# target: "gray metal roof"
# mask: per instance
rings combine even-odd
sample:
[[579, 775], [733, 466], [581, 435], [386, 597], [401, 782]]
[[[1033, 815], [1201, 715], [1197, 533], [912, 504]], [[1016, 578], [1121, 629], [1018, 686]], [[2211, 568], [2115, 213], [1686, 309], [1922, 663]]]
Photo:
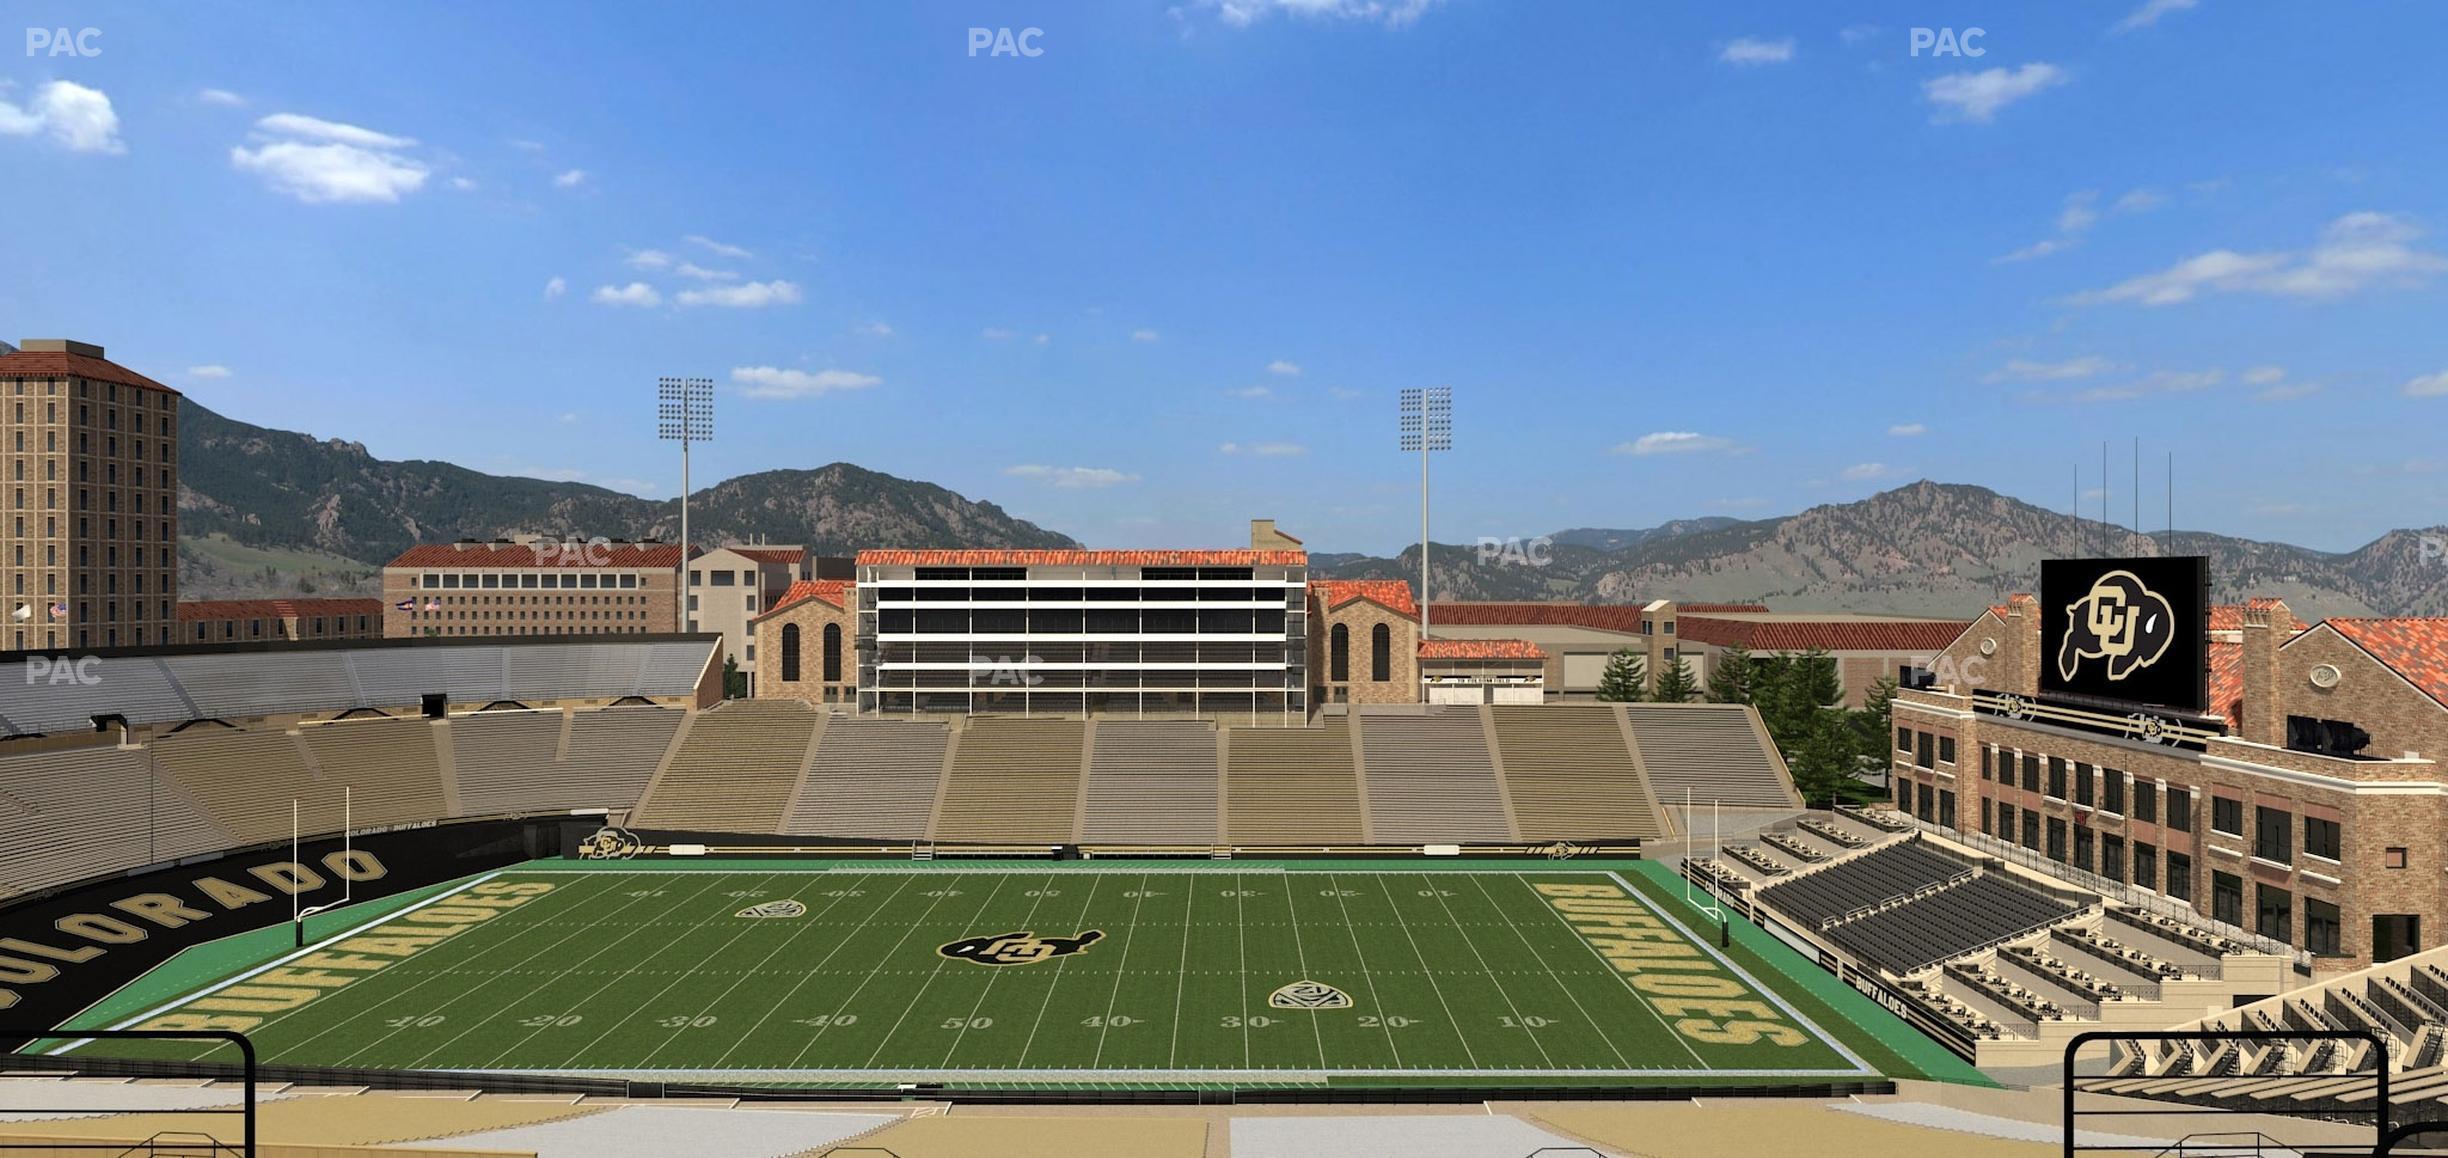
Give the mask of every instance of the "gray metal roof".
[[431, 692], [445, 694], [452, 703], [553, 701], [638, 696], [688, 696], [717, 653], [719, 637], [662, 637], [643, 640], [514, 639], [499, 641], [354, 641], [345, 644], [105, 651], [87, 655], [26, 653], [0, 658], [0, 737], [90, 731], [97, 715], [121, 715], [132, 728], [216, 717], [236, 718], [412, 705]]

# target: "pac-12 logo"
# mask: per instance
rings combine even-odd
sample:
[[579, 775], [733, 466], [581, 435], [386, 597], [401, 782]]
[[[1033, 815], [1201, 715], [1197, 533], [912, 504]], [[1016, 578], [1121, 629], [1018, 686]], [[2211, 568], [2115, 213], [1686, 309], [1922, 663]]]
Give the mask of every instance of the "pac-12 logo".
[[1336, 987], [1322, 982], [1304, 979], [1282, 986], [1269, 995], [1269, 1004], [1272, 1008], [1305, 1010], [1349, 1009], [1355, 1004], [1348, 994]]
[[2175, 637], [2175, 617], [2170, 602], [2129, 571], [2115, 570], [2100, 576], [2084, 596], [2067, 606], [2068, 628], [2057, 658], [2058, 674], [2071, 682], [2083, 659], [2105, 659], [2105, 678], [2118, 682], [2157, 663], [2168, 651]]
[[1032, 932], [1024, 931], [966, 938], [940, 946], [938, 951], [941, 956], [970, 961], [979, 965], [998, 966], [1032, 964], [1084, 951], [1103, 936], [1102, 931], [1091, 929], [1070, 937], [1040, 937]]

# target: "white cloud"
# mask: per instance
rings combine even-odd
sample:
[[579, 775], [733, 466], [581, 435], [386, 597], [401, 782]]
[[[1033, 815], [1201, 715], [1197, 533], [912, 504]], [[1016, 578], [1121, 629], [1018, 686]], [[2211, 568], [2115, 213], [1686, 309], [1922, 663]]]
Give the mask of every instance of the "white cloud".
[[2083, 404], [2135, 400], [2144, 396], [2146, 391], [2134, 386], [2100, 387], [2079, 392], [2072, 397], [2072, 401]]
[[1192, 0], [1191, 7], [1213, 12], [1222, 23], [1235, 27], [1248, 27], [1276, 13], [1313, 20], [1348, 20], [1382, 24], [1389, 27], [1403, 27], [1414, 22], [1439, 0]]
[[768, 282], [750, 282], [734, 285], [685, 290], [676, 295], [675, 300], [682, 306], [710, 306], [730, 308], [754, 308], [797, 303], [802, 299], [801, 288], [794, 283], [782, 279]]
[[2318, 241], [2307, 250], [2245, 253], [2222, 249], [2187, 258], [2159, 272], [2142, 275], [2106, 288], [2072, 296], [2072, 304], [2128, 302], [2157, 307], [2187, 302], [2204, 292], [2238, 292], [2307, 299], [2335, 298], [2374, 288], [2414, 288], [2448, 267], [2448, 259], [2414, 245], [2425, 233], [2409, 216], [2361, 211], [2340, 217], [2325, 227]]
[[0, 99], [0, 135], [17, 136], [47, 135], [54, 143], [74, 152], [124, 154], [127, 150], [119, 135], [119, 121], [106, 93], [66, 81], [50, 81], [36, 91], [33, 99], [24, 108]]
[[1727, 43], [1718, 55], [1719, 62], [1741, 65], [1777, 64], [1790, 62], [1795, 55], [1796, 41], [1790, 37], [1772, 41], [1743, 36]]
[[698, 266], [692, 262], [682, 261], [674, 269], [675, 274], [700, 280], [724, 281], [737, 279], [740, 275], [734, 271], [713, 269]]
[[2054, 381], [2072, 380], [2093, 377], [2120, 369], [2117, 364], [2099, 356], [2083, 356], [2058, 362], [2041, 362], [2019, 359], [2009, 361], [2005, 366], [1984, 376], [1983, 383]]
[[762, 366], [733, 367], [729, 378], [745, 397], [773, 399], [789, 399], [818, 396], [834, 392], [869, 388], [882, 382], [877, 376], [837, 369], [813, 371]]
[[2225, 370], [2214, 368], [2200, 371], [2158, 371], [2148, 375], [2137, 384], [2143, 389], [2165, 392], [2189, 392], [2207, 388], [2221, 383], [2225, 378]]
[[2255, 401], [2268, 402], [2288, 401], [2310, 396], [2319, 392], [2325, 387], [2321, 384], [2310, 382], [2293, 382], [2273, 385], [2259, 391], [2254, 395]]
[[2048, 256], [2071, 247], [2076, 243], [2071, 239], [2063, 238], [2048, 238], [1992, 259], [1995, 264], [2014, 263]]
[[659, 270], [670, 267], [673, 261], [672, 257], [666, 252], [653, 249], [631, 251], [624, 263], [634, 268]]
[[1279, 359], [1271, 362], [1265, 367], [1268, 372], [1281, 376], [1299, 376], [1302, 372], [1301, 366], [1291, 361]]
[[211, 88], [198, 91], [197, 100], [205, 104], [227, 107], [244, 107], [249, 103], [243, 96], [227, 90]]
[[543, 295], [546, 300], [552, 300], [562, 297], [567, 291], [567, 281], [562, 277], [556, 276], [549, 279], [544, 288]]
[[572, 168], [556, 175], [552, 180], [552, 184], [557, 188], [575, 188], [588, 180], [589, 176], [588, 171], [578, 168]]
[[230, 155], [233, 167], [260, 175], [272, 189], [311, 204], [361, 202], [396, 203], [405, 195], [420, 190], [430, 173], [429, 166], [405, 153], [418, 143], [413, 139], [301, 114], [277, 113], [257, 120], [258, 145], [233, 147]]
[[1367, 392], [1357, 389], [1345, 387], [1330, 387], [1327, 394], [1333, 399], [1346, 401], [1359, 399], [1367, 396]]
[[462, 176], [452, 178], [450, 184], [453, 189], [461, 192], [474, 191], [479, 187], [478, 182], [470, 178]]
[[621, 287], [606, 285], [598, 288], [590, 298], [597, 304], [614, 306], [653, 307], [661, 305], [662, 297], [655, 288], [643, 282], [633, 282]]
[[1850, 466], [1839, 472], [1839, 477], [1849, 481], [1861, 481], [1882, 478], [1894, 473], [1896, 469], [1880, 462], [1869, 462]]
[[1307, 448], [1299, 444], [1278, 441], [1249, 444], [1227, 442], [1218, 447], [1219, 452], [1228, 455], [1246, 455], [1260, 457], [1292, 457], [1306, 454]]
[[1888, 428], [1888, 435], [1896, 437], [1916, 437], [1927, 433], [1927, 425], [1920, 423], [1895, 424]]
[[995, 327], [989, 327], [981, 330], [980, 337], [986, 340], [999, 341], [1008, 340], [1016, 336], [1015, 332], [1007, 328]]
[[2242, 375], [2242, 381], [2251, 385], [2268, 385], [2276, 383], [2285, 377], [2286, 372], [2283, 367], [2271, 366], [2258, 366], [2246, 370]]
[[2072, 235], [2083, 233], [2097, 222], [2098, 216], [2096, 205], [2098, 194], [2096, 190], [2085, 190], [2069, 195], [2061, 209], [2057, 222], [2057, 226], [2061, 234]]
[[2163, 17], [2171, 13], [2191, 9], [2197, 6], [2199, 0], [2147, 0], [2144, 4], [2121, 20], [2111, 30], [2120, 33], [2154, 25]]
[[855, 327], [853, 332], [865, 336], [882, 338], [894, 336], [896, 330], [890, 325], [881, 321], [875, 321]]
[[2448, 370], [2437, 373], [2415, 377], [2407, 382], [2403, 388], [2403, 393], [2410, 397], [2435, 397], [2448, 395]]
[[2167, 197], [2153, 189], [2138, 188], [2123, 194], [2112, 206], [2113, 211], [2122, 214], [2146, 213], [2167, 203]]
[[581, 417], [578, 413], [574, 412], [564, 412], [558, 415], [556, 420], [562, 424], [575, 424], [579, 422]]
[[227, 367], [216, 363], [189, 367], [187, 372], [191, 377], [199, 379], [218, 380], [230, 378], [232, 371]]
[[1879, 26], [1866, 24], [1847, 25], [1838, 32], [1840, 40], [1847, 45], [1859, 44], [1880, 34], [1882, 30]]
[[1637, 439], [1614, 447], [1615, 452], [1643, 456], [1676, 453], [1689, 453], [1732, 450], [1737, 445], [1731, 439], [1692, 432], [1677, 432], [1670, 431], [1645, 434]]
[[1259, 399], [1269, 397], [1273, 394], [1272, 388], [1262, 385], [1247, 386], [1226, 391], [1228, 396], [1244, 399]]
[[1988, 122], [2003, 107], [2069, 81], [2066, 72], [2054, 65], [2036, 61], [2012, 70], [2002, 67], [1971, 73], [1949, 74], [1924, 82], [1924, 97], [1938, 108], [1932, 119], [1940, 122], [1955, 121]]
[[1044, 482], [1062, 489], [1096, 489], [1137, 481], [1140, 477], [1107, 468], [1073, 467], [1056, 467], [1033, 464], [1023, 464], [1007, 468], [1003, 473], [1008, 476]]
[[742, 247], [726, 244], [702, 235], [691, 234], [686, 236], [683, 240], [704, 248], [719, 256], [735, 259], [748, 259], [754, 256], [752, 252]]
[[1050, 344], [1051, 338], [1050, 334], [1041, 332], [1035, 335], [1032, 339], [1033, 343], [1037, 345], [1042, 346]]
[[1142, 328], [1133, 331], [1131, 335], [1132, 341], [1153, 343], [1160, 340], [1160, 334], [1155, 329]]

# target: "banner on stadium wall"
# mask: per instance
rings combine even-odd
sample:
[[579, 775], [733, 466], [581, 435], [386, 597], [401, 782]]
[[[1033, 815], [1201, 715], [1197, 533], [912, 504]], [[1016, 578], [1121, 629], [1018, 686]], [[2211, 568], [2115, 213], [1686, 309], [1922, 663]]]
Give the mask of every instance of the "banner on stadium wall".
[[[127, 876], [0, 908], [0, 1028], [54, 1028], [189, 947], [292, 920], [294, 908], [331, 904], [347, 896], [360, 903], [520, 862], [553, 852], [553, 822], [493, 821], [360, 835], [347, 844], [337, 837], [305, 842], [294, 857], [285, 845]], [[0, 1039], [0, 1048], [16, 1048], [28, 1038]], [[345, 920], [346, 909], [325, 919]]]
[[2193, 713], [2207, 709], [2209, 574], [2205, 556], [2043, 560], [2041, 581], [2042, 641], [2039, 687], [2041, 692]]

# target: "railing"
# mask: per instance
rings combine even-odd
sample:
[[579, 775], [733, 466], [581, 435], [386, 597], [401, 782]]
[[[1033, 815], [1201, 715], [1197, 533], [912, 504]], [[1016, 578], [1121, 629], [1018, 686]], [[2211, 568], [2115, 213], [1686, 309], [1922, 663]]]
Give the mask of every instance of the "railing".
[[1842, 914], [1825, 919], [1818, 928], [1823, 932], [1880, 911], [1917, 900], [1931, 894], [1951, 888], [1968, 881], [1979, 875], [1978, 867], [1969, 867], [1940, 881], [1931, 882], [1859, 907]]
[[[2078, 1125], [2083, 1118], [2122, 1117], [2168, 1118], [2191, 1115], [2268, 1114], [2264, 1108], [2245, 1110], [2185, 1096], [2163, 1100], [2127, 1089], [2101, 1090], [2099, 1083], [2125, 1080], [2114, 1075], [2077, 1074], [2078, 1057], [2087, 1045], [2123, 1042], [2138, 1050], [2142, 1043], [2183, 1043], [2177, 1053], [2200, 1057], [2199, 1044], [2242, 1046], [2256, 1041], [2280, 1046], [2289, 1042], [2370, 1043], [2376, 1052], [2381, 1046], [2380, 1036], [2369, 1030], [2289, 1030], [2273, 1032], [2244, 1030], [2098, 1030], [2077, 1034], [2066, 1044], [2061, 1065], [2062, 1151], [2068, 1158], [2084, 1153], [2145, 1153], [2153, 1155], [2236, 1154], [2242, 1151], [2194, 1141], [2201, 1138], [2259, 1136], [2253, 1131], [2189, 1134], [2172, 1143], [2126, 1139], [2082, 1143]], [[2369, 1122], [2377, 1146], [2367, 1151], [2359, 1144], [2259, 1141], [2273, 1155], [2366, 1153], [2387, 1154], [2394, 1141], [2408, 1133], [2403, 1129], [2391, 1131], [2391, 1077], [2384, 1063], [2369, 1073], [2374, 1085], [2368, 1107], [2350, 1108], [2331, 1097], [2322, 1104], [2305, 1103], [2280, 1112], [2280, 1116], [2341, 1122]], [[2237, 1082], [2256, 1076], [2301, 1079], [2307, 1091], [2327, 1088], [2342, 1078], [2358, 1078], [2364, 1075], [2298, 1071], [2290, 1075], [2236, 1075]], [[2114, 1094], [2117, 1102], [2084, 1108], [2077, 1103], [2082, 1094]], [[2127, 1099], [2153, 1100], [2156, 1104], [2141, 1108], [2123, 1103]]]
[[[243, 1034], [222, 1030], [81, 1030], [66, 1034], [50, 1028], [24, 1029], [0, 1026], [0, 1042], [59, 1040], [213, 1040], [236, 1046], [241, 1056], [242, 1100], [234, 1107], [208, 1107], [161, 1110], [148, 1107], [127, 1107], [128, 1112], [207, 1116], [235, 1116], [241, 1119], [242, 1143], [230, 1143], [199, 1132], [164, 1131], [132, 1144], [126, 1139], [88, 1140], [48, 1139], [18, 1143], [0, 1141], [0, 1151], [38, 1151], [48, 1154], [75, 1150], [109, 1152], [120, 1155], [153, 1154], [166, 1147], [179, 1154], [192, 1154], [202, 1147], [215, 1156], [225, 1153], [251, 1158], [257, 1153], [256, 1096], [259, 1060], [251, 1041]], [[9, 1106], [11, 1115], [55, 1113], [86, 1117], [99, 1111], [93, 1106], [58, 1108]], [[13, 1128], [22, 1136], [39, 1136], [40, 1121], [26, 1119]]]
[[2139, 889], [2049, 858], [2035, 850], [1979, 832], [1953, 829], [1897, 813], [1926, 832], [1986, 853], [2006, 862], [2107, 897], [2132, 908], [2158, 913], [2251, 947], [2256, 952], [2288, 958], [2300, 969], [2311, 968], [2313, 954], [2254, 932], [2207, 917], [2189, 903]]

